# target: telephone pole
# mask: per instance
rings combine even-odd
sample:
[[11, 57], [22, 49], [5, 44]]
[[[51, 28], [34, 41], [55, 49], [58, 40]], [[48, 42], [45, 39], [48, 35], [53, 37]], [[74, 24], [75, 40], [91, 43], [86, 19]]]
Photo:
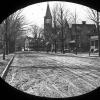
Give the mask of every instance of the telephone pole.
[[5, 35], [6, 33], [4, 31], [3, 40], [3, 60], [5, 60]]
[[5, 54], [9, 55], [8, 54], [8, 47], [7, 34], [7, 18], [5, 21], [5, 30], [3, 38], [3, 60], [5, 60]]
[[76, 46], [75, 50], [77, 56], [77, 31], [76, 18], [76, 8], [75, 11], [75, 39], [76, 43], [75, 48]]
[[8, 30], [8, 19], [7, 17], [5, 21], [6, 23], [6, 30], [5, 35], [5, 39], [6, 51], [6, 55], [8, 55], [8, 38], [7, 34]]
[[100, 56], [100, 39], [99, 26], [99, 12], [97, 10], [97, 30], [98, 38], [98, 42], [99, 54], [99, 58]]
[[61, 38], [62, 42], [61, 40], [62, 44], [62, 50], [61, 50], [63, 54], [64, 52], [64, 36], [63, 27], [64, 29], [63, 24], [63, 11], [61, 7], [61, 36], [62, 34]]

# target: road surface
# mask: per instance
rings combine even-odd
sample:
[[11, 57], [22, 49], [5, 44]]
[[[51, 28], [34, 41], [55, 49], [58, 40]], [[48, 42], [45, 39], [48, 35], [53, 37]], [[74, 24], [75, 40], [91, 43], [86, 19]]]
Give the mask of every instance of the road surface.
[[70, 56], [61, 56], [53, 55], [45, 53], [33, 52], [26, 52], [28, 53], [24, 53], [16, 54], [16, 55], [14, 59], [13, 63], [12, 63], [6, 78], [6, 82], [17, 89], [30, 94], [43, 97], [60, 98], [70, 97], [82, 95], [89, 92], [94, 90], [100, 86], [100, 59], [98, 58], [86, 58]]

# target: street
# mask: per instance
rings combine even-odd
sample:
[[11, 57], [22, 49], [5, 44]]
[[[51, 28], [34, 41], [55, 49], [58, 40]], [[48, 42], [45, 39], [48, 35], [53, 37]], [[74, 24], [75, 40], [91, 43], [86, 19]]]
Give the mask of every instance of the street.
[[6, 82], [17, 89], [23, 91], [23, 92], [38, 96], [46, 97], [59, 98], [70, 97], [77, 96], [90, 92], [94, 90], [100, 86], [100, 59], [98, 58], [89, 58], [83, 57], [67, 56], [60, 56], [46, 53], [38, 52], [23, 52], [21, 53], [16, 53], [13, 63], [12, 63], [6, 78]]

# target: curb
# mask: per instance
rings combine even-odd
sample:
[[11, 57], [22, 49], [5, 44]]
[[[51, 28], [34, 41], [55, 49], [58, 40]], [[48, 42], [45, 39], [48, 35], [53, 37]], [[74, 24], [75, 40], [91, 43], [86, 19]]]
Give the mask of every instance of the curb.
[[[90, 56], [92, 55], [88, 56], [83, 56], [72, 54], [67, 54], [69, 55], [65, 54], [67, 55], [59, 54], [47, 53], [51, 55], [61, 56], [65, 56], [66, 58], [66, 56], [70, 57], [74, 57], [83, 58], [98, 58], [100, 56]], [[45, 54], [47, 54], [46, 52]]]
[[1, 75], [1, 78], [5, 80], [5, 78], [7, 74], [9, 68], [15, 56], [15, 54], [10, 60], [4, 70]]

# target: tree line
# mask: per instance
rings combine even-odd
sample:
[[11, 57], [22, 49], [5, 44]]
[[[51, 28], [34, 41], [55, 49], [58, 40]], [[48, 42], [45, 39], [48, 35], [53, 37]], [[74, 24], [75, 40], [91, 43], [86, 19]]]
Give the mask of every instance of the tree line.
[[25, 25], [26, 25], [24, 16], [22, 15], [21, 14], [22, 10], [18, 10], [18, 11], [12, 14], [8, 17], [1, 23], [0, 28], [1, 31], [0, 31], [2, 38], [3, 43], [2, 41], [3, 45], [3, 59], [5, 59], [5, 54], [8, 55], [10, 53], [15, 52], [16, 47], [16, 43], [20, 42], [19, 41], [18, 39], [22, 37], [24, 34], [25, 36], [25, 31], [24, 33], [25, 29]]
[[[60, 41], [61, 43], [61, 52], [64, 53], [65, 43], [66, 39], [68, 36], [69, 31], [68, 26], [72, 24], [72, 23], [77, 24], [78, 19], [79, 20], [76, 11], [74, 14], [70, 12], [70, 10], [69, 9], [65, 9], [64, 6], [59, 3], [54, 6], [52, 10], [52, 16], [53, 32], [48, 36], [47, 37], [44, 33], [44, 29], [40, 28], [36, 25], [31, 25], [29, 29], [27, 29], [27, 23], [25, 21], [25, 16], [21, 14], [23, 10], [22, 9], [12, 14], [3, 21], [0, 25], [0, 33], [2, 38], [3, 44], [3, 59], [5, 59], [5, 54], [8, 54], [16, 51], [16, 46], [18, 46], [21, 51], [21, 47], [24, 46], [24, 37], [26, 34], [28, 30], [33, 34], [34, 41], [35, 45], [35, 47], [34, 47], [37, 51], [40, 50], [40, 46], [42, 46], [42, 48], [44, 48], [50, 43], [47, 43], [46, 38], [50, 38], [54, 47], [55, 54], [57, 51], [57, 42]], [[99, 24], [99, 12], [90, 8], [88, 10], [88, 19], [94, 22], [97, 27], [97, 31], [99, 38], [99, 46], [100, 44]], [[100, 45], [99, 47], [99, 55], [100, 53]], [[76, 36], [77, 36], [77, 29], [76, 31]], [[76, 55], [77, 53], [77, 49], [76, 50]], [[76, 41], [77, 41], [77, 37], [76, 37]], [[59, 29], [59, 33], [58, 31]], [[77, 48], [77, 44], [76, 47]]]

